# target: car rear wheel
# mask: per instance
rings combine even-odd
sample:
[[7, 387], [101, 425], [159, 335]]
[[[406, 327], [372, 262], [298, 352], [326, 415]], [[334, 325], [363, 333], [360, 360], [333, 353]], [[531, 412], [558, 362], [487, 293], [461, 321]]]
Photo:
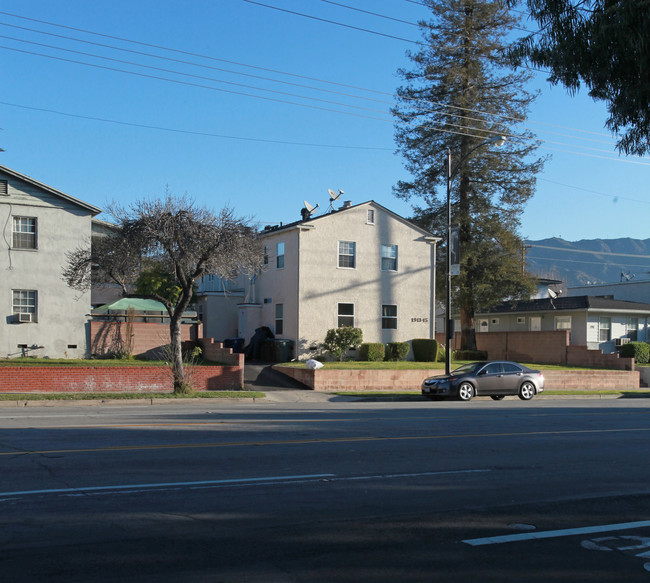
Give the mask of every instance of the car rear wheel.
[[504, 395], [491, 395], [491, 398], [496, 401], [502, 400], [504, 397]]
[[521, 384], [519, 392], [519, 398], [523, 400], [528, 400], [532, 399], [535, 394], [535, 387], [533, 383], [528, 381]]
[[471, 400], [474, 395], [474, 388], [472, 384], [468, 382], [464, 382], [459, 385], [458, 392], [458, 398], [462, 401], [467, 401]]

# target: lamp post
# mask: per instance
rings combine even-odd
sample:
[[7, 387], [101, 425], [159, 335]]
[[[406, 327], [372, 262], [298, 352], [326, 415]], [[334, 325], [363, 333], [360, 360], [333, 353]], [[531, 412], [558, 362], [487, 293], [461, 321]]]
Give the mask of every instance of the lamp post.
[[452, 165], [451, 148], [448, 149], [447, 162], [447, 229], [446, 234], [447, 256], [447, 279], [446, 302], [446, 311], [445, 315], [446, 323], [446, 343], [445, 366], [445, 374], [449, 375], [451, 371], [451, 350], [452, 328], [453, 320], [451, 314], [451, 280], [452, 276], [451, 271], [451, 221], [452, 217], [451, 208], [451, 183], [453, 178], [463, 161], [469, 157], [473, 152], [482, 147], [494, 144], [498, 147], [502, 146], [505, 142], [507, 138], [504, 136], [495, 136], [479, 144], [467, 152], [459, 161], [452, 171]]

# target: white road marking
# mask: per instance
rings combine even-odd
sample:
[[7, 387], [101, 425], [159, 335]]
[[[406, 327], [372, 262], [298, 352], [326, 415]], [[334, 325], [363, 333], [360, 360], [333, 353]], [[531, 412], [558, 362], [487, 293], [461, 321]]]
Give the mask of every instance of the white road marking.
[[165, 491], [164, 490], [184, 488], [209, 488], [226, 487], [234, 485], [271, 485], [317, 481], [333, 482], [387, 479], [411, 477], [426, 477], [490, 472], [490, 469], [467, 469], [430, 472], [352, 476], [338, 476], [334, 474], [317, 474], [248, 478], [183, 482], [133, 484], [119, 485], [82, 487], [0, 492], [0, 502], [6, 502], [19, 497], [34, 495], [53, 495], [76, 496], [121, 493], [134, 493], [151, 490]]
[[650, 521], [639, 521], [637, 522], [631, 522], [588, 527], [577, 528], [558, 530], [534, 532], [519, 534], [498, 536], [464, 540], [461, 542], [474, 546], [478, 546], [543, 539], [565, 537], [605, 532], [611, 532], [646, 527], [650, 526]]

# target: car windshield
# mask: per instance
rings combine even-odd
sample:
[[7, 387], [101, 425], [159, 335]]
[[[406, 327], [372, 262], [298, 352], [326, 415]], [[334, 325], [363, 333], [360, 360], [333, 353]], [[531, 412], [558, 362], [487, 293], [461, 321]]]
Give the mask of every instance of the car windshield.
[[455, 375], [459, 375], [477, 372], [481, 367], [485, 365], [485, 362], [476, 362], [474, 363], [470, 363], [463, 365], [457, 369], [451, 372]]

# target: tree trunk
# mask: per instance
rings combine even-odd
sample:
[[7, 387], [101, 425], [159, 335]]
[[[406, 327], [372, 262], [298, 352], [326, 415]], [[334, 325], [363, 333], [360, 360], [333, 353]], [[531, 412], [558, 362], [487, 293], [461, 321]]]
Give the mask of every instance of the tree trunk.
[[476, 337], [475, 333], [473, 313], [471, 313], [466, 309], [461, 309], [461, 351], [476, 351]]
[[174, 394], [180, 394], [188, 392], [189, 387], [187, 386], [183, 363], [182, 354], [181, 327], [181, 317], [172, 316], [170, 319], [170, 337], [171, 359], [171, 363], [173, 378]]

